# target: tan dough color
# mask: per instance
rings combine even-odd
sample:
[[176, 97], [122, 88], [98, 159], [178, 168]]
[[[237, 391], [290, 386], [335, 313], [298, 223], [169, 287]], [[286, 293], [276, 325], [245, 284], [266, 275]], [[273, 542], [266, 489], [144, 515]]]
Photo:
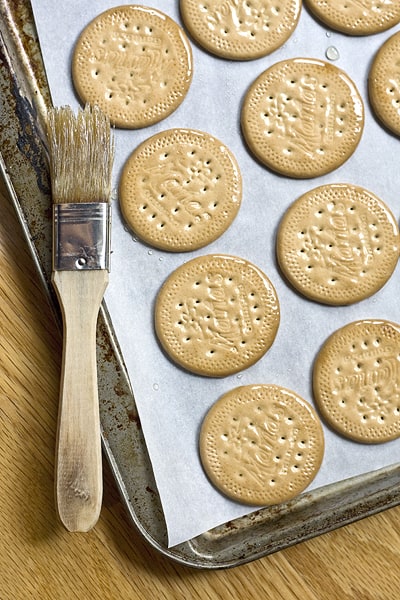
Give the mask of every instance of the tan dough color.
[[243, 102], [241, 118], [242, 131], [249, 148], [261, 162], [271, 169], [285, 176], [297, 178], [309, 178], [319, 176], [334, 170], [345, 162], [354, 152], [360, 140], [364, 124], [364, 106], [360, 95], [355, 85], [345, 72], [333, 65], [316, 59], [296, 58], [277, 62], [261, 74], [250, 87]]
[[360, 320], [349, 324], [334, 332], [327, 340], [318, 354], [314, 367], [313, 378], [314, 395], [322, 416], [333, 428], [343, 435], [358, 442], [373, 443], [385, 442], [400, 437], [400, 325], [384, 320]]
[[100, 14], [83, 30], [75, 46], [72, 61], [72, 77], [75, 88], [83, 103], [97, 104], [107, 114], [114, 125], [123, 128], [140, 128], [159, 122], [173, 112], [181, 103], [187, 94], [192, 78], [192, 55], [190, 45], [185, 34], [178, 24], [166, 15], [154, 9], [136, 5], [128, 5], [112, 8]]
[[371, 68], [368, 81], [369, 95], [372, 107], [376, 115], [386, 127], [398, 136], [400, 136], [400, 32], [397, 32], [388, 39], [381, 47], [375, 57]]
[[375, 34], [388, 29], [400, 22], [400, 2], [395, 0], [304, 0], [309, 8], [324, 24], [333, 29], [354, 36]]
[[258, 58], [269, 54], [284, 44], [296, 28], [301, 10], [301, 0], [261, 0], [230, 2], [219, 0], [207, 3], [200, 0], [180, 0], [180, 10], [185, 26], [193, 38], [208, 51], [221, 57], [233, 60], [248, 60]]
[[227, 229], [234, 219], [239, 209], [242, 195], [242, 181], [239, 167], [234, 156], [224, 144], [207, 133], [189, 129], [173, 129], [156, 134], [141, 144], [128, 159], [123, 170], [120, 183], [120, 203], [122, 212], [127, 223], [140, 238], [149, 244], [167, 251], [187, 251], [197, 249], [213, 241]]
[[370, 296], [379, 290], [390, 278], [397, 264], [399, 255], [399, 232], [397, 223], [390, 209], [375, 195], [362, 187], [348, 184], [331, 184], [318, 187], [307, 192], [294, 202], [285, 213], [278, 229], [276, 244], [278, 262], [283, 273], [290, 283], [301, 293], [312, 300], [331, 305], [343, 305], [355, 303]]
[[166, 280], [157, 297], [155, 308], [155, 328], [159, 341], [170, 358], [186, 370], [202, 375], [213, 377], [223, 377], [245, 369], [259, 360], [271, 346], [277, 333], [280, 318], [279, 303], [274, 287], [268, 278], [258, 267], [241, 258], [227, 255], [212, 254], [195, 258], [178, 267]]
[[250, 385], [236, 388], [222, 396], [210, 409], [203, 422], [200, 434], [200, 456], [205, 471], [212, 483], [223, 493], [232, 499], [246, 504], [262, 506], [285, 502], [302, 492], [312, 482], [320, 467], [324, 452], [324, 438], [321, 424], [313, 408], [304, 400], [292, 391], [276, 385]]

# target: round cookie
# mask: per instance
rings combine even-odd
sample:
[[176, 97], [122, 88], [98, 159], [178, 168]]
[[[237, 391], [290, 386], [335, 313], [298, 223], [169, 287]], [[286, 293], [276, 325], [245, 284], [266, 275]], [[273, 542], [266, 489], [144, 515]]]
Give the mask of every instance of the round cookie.
[[75, 88], [83, 103], [98, 104], [115, 126], [123, 128], [140, 128], [159, 122], [173, 112], [181, 103], [187, 94], [192, 78], [192, 55], [190, 45], [185, 33], [178, 24], [166, 15], [154, 9], [136, 5], [128, 5], [112, 8], [100, 14], [86, 26], [75, 45], [72, 61], [72, 77]]
[[211, 481], [219, 490], [232, 499], [246, 504], [262, 506], [285, 502], [302, 492], [312, 482], [320, 467], [324, 452], [324, 438], [321, 424], [313, 408], [304, 400], [292, 391], [276, 385], [250, 385], [236, 388], [223, 396], [211, 407], [202, 424], [200, 435], [200, 456], [205, 471]]
[[199, 45], [215, 55], [232, 60], [246, 60], [255, 59], [269, 54], [284, 44], [293, 32], [297, 25], [301, 10], [301, 0], [282, 0], [278, 3], [274, 0], [257, 0], [257, 2], [227, 2], [223, 0], [206, 4], [200, 0], [180, 0], [180, 12], [186, 28]]
[[332, 305], [347, 305], [363, 300], [378, 291], [390, 278], [397, 264], [399, 255], [399, 232], [397, 222], [388, 207], [376, 195], [361, 187], [348, 184], [332, 184], [321, 186], [311, 190], [296, 200], [285, 213], [278, 229], [276, 243], [277, 259], [282, 272], [295, 289], [305, 296], [315, 301]]
[[375, 57], [370, 70], [368, 81], [368, 88], [370, 101], [373, 109], [376, 115], [386, 127], [399, 137], [400, 135], [400, 32], [397, 32], [388, 39], [380, 48]]
[[366, 0], [304, 0], [312, 13], [326, 25], [331, 28], [346, 34], [357, 36], [374, 34], [388, 29], [400, 22], [400, 3], [396, 0]]
[[314, 395], [322, 416], [336, 431], [349, 438], [358, 442], [373, 443], [385, 442], [399, 437], [400, 433], [400, 325], [384, 320], [359, 320], [351, 323], [334, 332], [326, 341], [319, 353], [314, 366], [313, 377]]
[[315, 59], [303, 58], [295, 58], [276, 63], [261, 74], [250, 87], [244, 99], [241, 115], [242, 132], [249, 148], [260, 161], [272, 170], [289, 177], [298, 178], [310, 178], [322, 175], [334, 170], [346, 161], [354, 152], [360, 140], [364, 124], [364, 106], [360, 95], [355, 85], [345, 72], [329, 63]]
[[170, 358], [186, 370], [209, 377], [223, 377], [245, 369], [259, 360], [267, 351], [274, 341], [280, 321], [279, 303], [274, 287], [268, 278], [258, 267], [243, 259], [228, 255], [212, 254], [195, 258], [177, 268], [164, 283], [157, 297], [155, 309], [155, 328], [159, 341]]
[[125, 220], [138, 236], [147, 243], [161, 249], [178, 252], [197, 249], [213, 241], [227, 229], [234, 219], [239, 209], [242, 195], [242, 180], [238, 164], [231, 151], [221, 142], [207, 133], [189, 129], [173, 129], [156, 134], [144, 142], [134, 151], [125, 164], [120, 181], [120, 204]]

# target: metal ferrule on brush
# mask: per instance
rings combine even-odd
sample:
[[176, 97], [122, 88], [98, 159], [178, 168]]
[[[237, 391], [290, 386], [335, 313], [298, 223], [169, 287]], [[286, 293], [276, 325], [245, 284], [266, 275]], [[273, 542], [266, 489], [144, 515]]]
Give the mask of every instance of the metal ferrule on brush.
[[53, 243], [53, 269], [57, 271], [92, 270], [110, 270], [111, 204], [107, 202], [89, 202], [87, 203], [57, 203], [53, 205], [53, 224], [54, 228]]

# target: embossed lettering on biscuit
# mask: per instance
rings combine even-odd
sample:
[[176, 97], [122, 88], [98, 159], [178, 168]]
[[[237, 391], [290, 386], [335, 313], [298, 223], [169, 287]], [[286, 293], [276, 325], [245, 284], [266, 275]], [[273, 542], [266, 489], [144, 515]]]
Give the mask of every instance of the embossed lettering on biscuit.
[[361, 320], [350, 323], [336, 331], [328, 338], [319, 352], [314, 366], [313, 379], [314, 395], [322, 416], [333, 428], [343, 435], [358, 442], [371, 443], [381, 443], [400, 437], [400, 325], [384, 320]]
[[347, 34], [357, 36], [374, 34], [388, 29], [394, 26], [400, 22], [400, 3], [396, 0], [348, 0], [305, 0], [305, 2], [310, 9], [323, 23], [331, 28]]
[[157, 297], [155, 309], [155, 327], [158, 338], [166, 353], [181, 367], [198, 374], [213, 377], [223, 377], [247, 368], [262, 358], [271, 346], [277, 333], [280, 317], [279, 302], [275, 289], [267, 276], [257, 267], [244, 259], [228, 255], [212, 254], [192, 259], [175, 270], [164, 283]]
[[219, 490], [234, 500], [259, 506], [285, 502], [303, 491], [312, 481], [320, 468], [324, 451], [324, 437], [321, 424], [312, 406], [294, 392], [278, 385], [264, 384], [238, 387], [223, 395], [211, 408], [204, 419], [200, 433], [200, 455], [204, 469], [210, 480]]
[[187, 36], [178, 24], [166, 15], [154, 9], [136, 5], [127, 5], [113, 8], [100, 14], [84, 29], [75, 45], [72, 61], [72, 77], [77, 93], [83, 102], [99, 105], [115, 126], [123, 128], [140, 128], [159, 122], [176, 110], [186, 96], [192, 80], [192, 52]]
[[314, 188], [297, 199], [284, 214], [278, 229], [276, 244], [278, 262], [283, 273], [288, 280], [299, 292], [315, 301], [333, 305], [345, 305], [360, 301], [378, 292], [391, 277], [398, 261], [400, 244], [398, 225], [389, 207], [373, 193], [359, 186], [347, 184], [331, 184]]
[[258, 58], [269, 54], [284, 44], [296, 28], [299, 18], [302, 4], [300, 0], [254, 0], [250, 3], [246, 0], [219, 0], [207, 3], [200, 0], [180, 0], [180, 10], [185, 26], [195, 40], [208, 51], [222, 57], [234, 60], [248, 60]]
[[177, 252], [197, 249], [215, 240], [229, 227], [239, 210], [242, 194], [242, 179], [237, 161], [226, 145], [208, 133], [189, 129], [172, 129], [156, 134], [141, 144], [128, 159], [123, 170], [120, 183], [120, 205], [127, 223], [138, 236], [147, 243], [164, 250]]
[[370, 70], [368, 82], [369, 96], [373, 110], [382, 123], [393, 133], [400, 137], [400, 31], [392, 36], [383, 44], [374, 58], [372, 66]]
[[273, 65], [259, 76], [250, 87], [244, 100], [241, 113], [242, 132], [249, 148], [261, 162], [271, 169], [285, 176], [297, 178], [309, 178], [323, 175], [337, 168], [350, 158], [360, 141], [364, 125], [364, 107], [362, 99], [354, 83], [343, 70], [326, 62], [314, 59], [297, 58], [282, 61]]

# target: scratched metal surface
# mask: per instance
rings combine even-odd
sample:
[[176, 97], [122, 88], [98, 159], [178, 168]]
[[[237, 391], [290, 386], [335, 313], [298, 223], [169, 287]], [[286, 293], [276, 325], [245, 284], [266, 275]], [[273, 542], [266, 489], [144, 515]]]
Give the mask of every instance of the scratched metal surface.
[[[129, 381], [105, 305], [103, 305], [99, 320], [97, 341], [100, 407], [103, 433], [103, 446], [133, 525], [139, 530], [149, 543], [169, 558], [193, 567], [210, 569], [231, 567], [256, 559], [400, 503], [400, 469], [398, 465], [304, 494], [289, 503], [258, 511], [247, 517], [232, 521], [173, 548], [168, 548], [164, 518]], [[51, 284], [51, 202], [44, 125], [47, 107], [52, 104], [44, 71], [29, 0], [0, 0], [0, 169], [23, 228], [40, 277], [49, 295], [59, 322], [57, 302]]]

